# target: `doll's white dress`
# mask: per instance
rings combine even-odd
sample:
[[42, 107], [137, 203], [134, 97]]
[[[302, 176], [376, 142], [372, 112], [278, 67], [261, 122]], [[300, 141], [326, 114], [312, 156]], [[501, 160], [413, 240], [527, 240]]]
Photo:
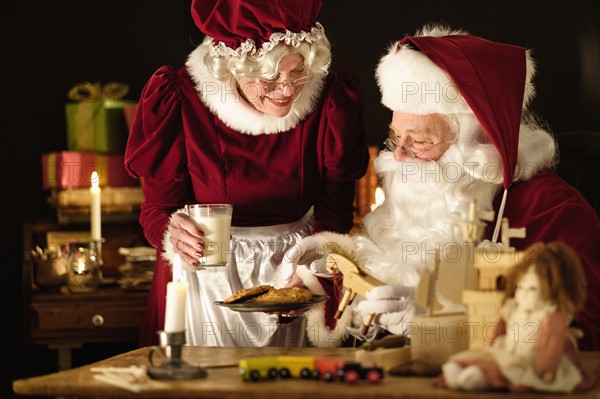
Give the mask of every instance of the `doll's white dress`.
[[470, 363], [470, 361], [491, 361], [496, 363], [503, 376], [514, 386], [527, 387], [541, 391], [570, 392], [576, 388], [582, 380], [581, 372], [565, 354], [563, 354], [553, 381], [544, 381], [535, 370], [535, 355], [540, 334], [552, 334], [552, 331], [544, 331], [543, 322], [547, 317], [551, 317], [556, 311], [556, 305], [548, 305], [537, 311], [529, 313], [516, 311], [514, 299], [510, 299], [503, 305], [500, 316], [506, 321], [506, 334], [501, 336], [489, 347], [463, 351], [449, 358], [449, 361], [458, 361]]

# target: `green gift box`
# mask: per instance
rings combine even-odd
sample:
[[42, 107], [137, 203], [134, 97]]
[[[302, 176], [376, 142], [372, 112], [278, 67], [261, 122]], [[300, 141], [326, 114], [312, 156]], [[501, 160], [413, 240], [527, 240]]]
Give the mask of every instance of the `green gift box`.
[[[128, 135], [128, 127], [125, 117], [124, 108], [136, 102], [123, 100], [118, 97], [124, 93], [116, 93], [114, 87], [107, 85], [102, 89], [98, 83], [94, 84], [85, 83], [74, 87], [69, 94], [69, 98], [80, 101], [66, 104], [67, 146], [69, 151], [92, 152], [111, 154], [115, 153], [119, 154], [124, 153]], [[107, 92], [106, 88], [112, 88], [114, 91]]]

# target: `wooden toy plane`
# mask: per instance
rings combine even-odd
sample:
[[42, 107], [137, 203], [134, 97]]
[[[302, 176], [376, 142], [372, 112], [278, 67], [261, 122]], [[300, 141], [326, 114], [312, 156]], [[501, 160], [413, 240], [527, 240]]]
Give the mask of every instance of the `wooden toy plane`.
[[[347, 306], [352, 303], [357, 294], [364, 297], [369, 290], [377, 286], [386, 285], [386, 284], [375, 278], [366, 274], [357, 267], [352, 261], [341, 255], [336, 253], [330, 253], [327, 258], [327, 269], [331, 272], [341, 272], [343, 275], [343, 281], [344, 293], [335, 315], [335, 319], [339, 319]], [[366, 315], [363, 321], [363, 325], [361, 328], [361, 333], [365, 336], [376, 314]]]

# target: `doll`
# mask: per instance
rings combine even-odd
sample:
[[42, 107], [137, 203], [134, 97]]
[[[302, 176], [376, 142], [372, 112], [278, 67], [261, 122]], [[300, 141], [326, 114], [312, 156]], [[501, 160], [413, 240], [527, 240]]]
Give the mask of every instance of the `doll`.
[[493, 336], [487, 347], [462, 351], [450, 357], [442, 367], [442, 374], [438, 380], [438, 384], [450, 388], [470, 391], [493, 389], [506, 389], [517, 392], [530, 391], [569, 392], [585, 390], [593, 386], [594, 379], [591, 373], [583, 367], [578, 356], [574, 334], [580, 330], [568, 329], [573, 316], [583, 305], [585, 300], [585, 277], [577, 255], [566, 245], [555, 242], [550, 244], [536, 243], [528, 248], [523, 259], [511, 269], [506, 277], [505, 296]]

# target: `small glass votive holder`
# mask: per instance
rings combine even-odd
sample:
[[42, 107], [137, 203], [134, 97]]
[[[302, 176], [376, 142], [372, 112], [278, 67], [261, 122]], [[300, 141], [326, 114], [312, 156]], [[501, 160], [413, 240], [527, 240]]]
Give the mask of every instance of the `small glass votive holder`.
[[70, 243], [67, 261], [68, 282], [67, 286], [70, 292], [75, 294], [80, 293], [90, 293], [98, 290], [100, 283], [100, 272], [99, 243], [96, 241], [90, 241], [88, 242], [78, 242]]

